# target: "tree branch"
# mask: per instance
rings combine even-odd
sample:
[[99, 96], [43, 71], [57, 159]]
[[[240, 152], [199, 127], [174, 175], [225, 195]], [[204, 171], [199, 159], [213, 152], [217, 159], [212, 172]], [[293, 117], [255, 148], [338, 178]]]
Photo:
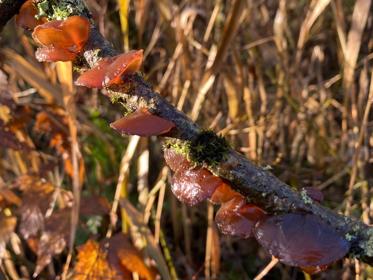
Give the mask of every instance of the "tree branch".
[[0, 33], [6, 24], [13, 16], [17, 14], [19, 10], [22, 5], [26, 0], [0, 0]]
[[[355, 257], [369, 264], [373, 264], [373, 228], [363, 223], [342, 215], [337, 214], [315, 202], [307, 196], [306, 192], [297, 192], [293, 190], [286, 184], [264, 169], [255, 165], [239, 153], [230, 148], [222, 161], [213, 166], [206, 166], [206, 162], [199, 162], [216, 175], [232, 182], [232, 188], [244, 195], [248, 201], [255, 203], [270, 213], [276, 213], [305, 212], [314, 214], [333, 227], [349, 241], [351, 246], [350, 252], [351, 256]], [[182, 144], [188, 144], [200, 135], [202, 129], [182, 113], [175, 108], [157, 93], [153, 91], [152, 87], [143, 80], [141, 76], [137, 74], [126, 78], [126, 83], [121, 87], [108, 90], [109, 97], [122, 103], [127, 110], [135, 110], [140, 107], [146, 107], [152, 112], [175, 123], [177, 131], [170, 137]], [[116, 55], [117, 51], [112, 48], [110, 43], [105, 40], [94, 26], [83, 55], [91, 68], [103, 57]], [[84, 5], [83, 0], [73, 0], [80, 5]]]

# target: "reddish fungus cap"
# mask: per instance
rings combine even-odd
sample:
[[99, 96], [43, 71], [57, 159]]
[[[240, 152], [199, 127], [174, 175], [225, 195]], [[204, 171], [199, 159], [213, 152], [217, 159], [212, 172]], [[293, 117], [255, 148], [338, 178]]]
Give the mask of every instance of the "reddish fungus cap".
[[174, 195], [182, 202], [189, 206], [193, 206], [209, 198], [216, 189], [222, 182], [220, 178], [214, 175], [206, 169], [197, 167], [192, 169], [186, 169], [180, 168], [173, 176], [171, 184], [171, 189]]
[[27, 0], [21, 7], [19, 13], [16, 17], [16, 23], [18, 26], [28, 30], [32, 30], [37, 26], [42, 24], [47, 20], [44, 18], [36, 19], [37, 11], [37, 9], [34, 4], [32, 0]]
[[349, 250], [349, 243], [330, 226], [314, 215], [301, 213], [295, 214], [292, 213], [270, 217], [262, 220], [258, 222], [254, 230], [255, 236], [257, 240], [269, 253], [277, 258], [282, 262], [288, 265], [302, 267], [314, 267], [327, 265], [335, 261], [344, 257]]
[[120, 84], [122, 75], [127, 74], [135, 73], [140, 69], [143, 59], [143, 50], [133, 50], [126, 53], [116, 56], [114, 61], [108, 66], [106, 74], [103, 82], [106, 86], [110, 86], [114, 84]]
[[239, 193], [233, 190], [227, 183], [223, 181], [222, 183], [215, 191], [212, 195], [210, 199], [210, 202], [214, 204], [221, 204], [229, 201], [236, 197], [241, 197], [239, 198], [243, 199], [243, 196]]
[[153, 136], [165, 134], [175, 127], [174, 123], [155, 115], [151, 114], [147, 109], [143, 108], [139, 108], [138, 110], [110, 124], [111, 127], [117, 131], [122, 134], [132, 135], [147, 136]]
[[266, 215], [265, 211], [255, 205], [245, 203], [245, 199], [240, 197], [236, 197], [231, 200], [227, 202], [222, 204], [215, 217], [215, 221], [219, 229], [222, 233], [227, 235], [234, 236], [242, 238], [248, 238], [253, 236], [253, 230], [255, 225], [259, 220], [263, 219]]
[[320, 266], [312, 266], [304, 267], [300, 267], [302, 270], [303, 271], [307, 273], [312, 275], [326, 270], [328, 267], [328, 265], [322, 265]]
[[142, 63], [143, 57], [143, 50], [134, 50], [129, 52], [113, 57], [103, 59], [97, 63], [97, 65], [91, 69], [85, 72], [76, 80], [75, 84], [81, 86], [92, 88], [99, 88], [108, 87], [113, 85], [122, 83], [122, 76], [127, 74], [131, 74], [137, 72], [140, 68]]
[[103, 88], [103, 82], [105, 78], [107, 67], [112, 63], [114, 59], [113, 57], [108, 57], [110, 58], [105, 58], [99, 61], [95, 67], [91, 69], [86, 71], [82, 74], [79, 77], [75, 82], [75, 85], [88, 87], [89, 88], [96, 88], [100, 89]]
[[90, 25], [87, 18], [78, 16], [72, 16], [64, 20], [58, 20], [50, 21], [36, 27], [32, 35], [35, 41], [41, 45], [42, 47], [38, 49], [39, 59], [41, 61], [53, 61], [62, 60], [66, 57], [68, 52], [71, 52], [70, 57], [75, 56], [82, 51], [89, 36]]
[[164, 156], [166, 163], [170, 168], [171, 170], [175, 172], [182, 168], [183, 169], [185, 170], [190, 168], [192, 167], [190, 163], [185, 156], [181, 154], [176, 152], [173, 149], [167, 148], [165, 149], [164, 150]]

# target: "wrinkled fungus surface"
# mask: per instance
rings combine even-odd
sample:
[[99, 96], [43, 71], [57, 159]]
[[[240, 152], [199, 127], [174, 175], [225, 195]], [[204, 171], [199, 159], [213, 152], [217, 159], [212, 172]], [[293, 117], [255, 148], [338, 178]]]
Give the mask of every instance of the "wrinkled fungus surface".
[[100, 61], [96, 66], [89, 70], [85, 72], [76, 80], [75, 84], [81, 86], [92, 88], [98, 88], [100, 89], [106, 86], [107, 87], [111, 86], [115, 84], [121, 84], [123, 75], [136, 73], [140, 68], [142, 63], [143, 57], [143, 50], [135, 50], [114, 57], [106, 58]]
[[36, 26], [32, 35], [35, 41], [43, 47], [38, 49], [37, 58], [40, 61], [64, 61], [73, 60], [72, 57], [75, 58], [83, 49], [85, 44], [88, 39], [90, 26], [88, 19], [78, 16], [72, 16], [63, 21], [64, 20], [55, 20]]
[[305, 267], [314, 267], [327, 265], [345, 256], [349, 249], [349, 243], [332, 228], [315, 215], [299, 213], [297, 214], [287, 214], [275, 216], [261, 220], [257, 224], [254, 231], [257, 241], [271, 254], [287, 265]]
[[103, 82], [106, 86], [110, 86], [114, 84], [120, 84], [122, 75], [127, 74], [135, 73], [140, 69], [143, 59], [143, 50], [134, 50], [127, 53], [116, 56], [114, 61], [110, 65], [107, 69], [107, 71]]
[[184, 169], [180, 168], [173, 176], [171, 184], [171, 189], [174, 195], [182, 202], [189, 206], [193, 206], [209, 198], [216, 189], [222, 182], [220, 178], [214, 175], [206, 169], [197, 167], [197, 168], [188, 169]]
[[82, 74], [79, 77], [75, 82], [76, 85], [80, 86], [84, 86], [90, 88], [103, 88], [103, 82], [105, 78], [107, 67], [113, 62], [114, 58], [110, 57], [111, 58], [105, 58], [99, 61], [95, 67], [91, 69], [86, 71]]
[[216, 204], [221, 204], [229, 201], [233, 199], [234, 198], [238, 197], [242, 199], [244, 199], [244, 197], [239, 193], [233, 190], [227, 183], [223, 182], [215, 191], [211, 197], [210, 200], [211, 203]]
[[266, 215], [264, 211], [260, 208], [255, 205], [251, 204], [246, 204], [244, 199], [240, 197], [236, 197], [228, 202], [224, 203], [218, 211], [215, 217], [215, 221], [220, 231], [224, 234], [238, 237], [243, 238], [250, 238], [253, 234], [253, 229], [255, 225], [259, 220], [263, 219]]
[[43, 24], [46, 20], [45, 18], [37, 19], [36, 20], [37, 10], [32, 0], [27, 0], [21, 7], [19, 13], [16, 17], [16, 23], [18, 26], [28, 30], [32, 30], [37, 26]]
[[173, 149], [167, 148], [165, 149], [164, 150], [164, 156], [166, 163], [170, 168], [171, 170], [175, 172], [180, 169], [186, 169], [191, 168], [191, 164], [190, 163], [185, 157], [185, 156], [180, 153], [175, 152]]
[[174, 123], [155, 115], [151, 114], [146, 108], [141, 108], [134, 112], [110, 124], [111, 127], [120, 133], [129, 135], [150, 136], [160, 135], [164, 134], [168, 132], [175, 127]]
[[328, 268], [328, 265], [322, 265], [320, 266], [315, 266], [301, 267], [302, 270], [307, 273], [312, 275], [313, 274], [314, 274], [324, 271]]

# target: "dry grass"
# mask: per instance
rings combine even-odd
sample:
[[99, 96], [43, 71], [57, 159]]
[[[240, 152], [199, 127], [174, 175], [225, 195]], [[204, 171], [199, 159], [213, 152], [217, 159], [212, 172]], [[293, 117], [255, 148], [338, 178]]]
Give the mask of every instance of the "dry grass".
[[[161, 0], [111, 1], [87, 0], [102, 33], [119, 49], [144, 49], [146, 57], [143, 74], [161, 94], [204, 127], [210, 127], [224, 135], [234, 147], [259, 165], [270, 166], [275, 174], [295, 188], [307, 186], [319, 187], [325, 193], [325, 204], [336, 211], [347, 213], [369, 224], [373, 216], [373, 135], [373, 114], [370, 109], [373, 99], [373, 14], [371, 0], [344, 1], [340, 0], [285, 1]], [[9, 187], [18, 176], [28, 173], [44, 173], [56, 186], [72, 192], [76, 202], [89, 194], [105, 195], [112, 204], [111, 216], [107, 223], [100, 224], [97, 237], [111, 236], [112, 231], [129, 231], [136, 245], [144, 249], [157, 265], [163, 279], [253, 279], [272, 259], [252, 240], [239, 240], [220, 236], [212, 222], [214, 207], [205, 203], [192, 209], [179, 204], [167, 189], [171, 174], [164, 170], [159, 140], [122, 139], [108, 129], [108, 124], [122, 114], [119, 108], [109, 103], [96, 91], [71, 88], [71, 64], [38, 64], [33, 57], [34, 42], [11, 24], [4, 30], [1, 45], [0, 92], [18, 103], [17, 114], [27, 109], [29, 115], [16, 136], [36, 149], [30, 153], [0, 148], [0, 185]], [[71, 143], [70, 152], [73, 173], [70, 177], [63, 163], [65, 158], [49, 147], [44, 138], [33, 131], [35, 114], [53, 106], [61, 107], [68, 119], [67, 134]], [[33, 272], [35, 256], [28, 262], [29, 251], [16, 234], [12, 236], [12, 243], [7, 250], [1, 267], [8, 279], [28, 279]], [[339, 262], [311, 279], [372, 279], [373, 270], [362, 263]], [[267, 273], [266, 279], [310, 279], [298, 270], [278, 264]], [[40, 279], [47, 279], [59, 273], [66, 260], [66, 252], [41, 273]], [[72, 233], [76, 231], [75, 244], [81, 244], [92, 232], [81, 233], [77, 207], [73, 213]], [[16, 115], [9, 114], [4, 106], [0, 103], [0, 119], [5, 120], [9, 116], [19, 122]], [[125, 199], [123, 205], [118, 204], [119, 198]], [[85, 170], [80, 163], [81, 156], [84, 160]], [[71, 254], [75, 246], [70, 243]]]

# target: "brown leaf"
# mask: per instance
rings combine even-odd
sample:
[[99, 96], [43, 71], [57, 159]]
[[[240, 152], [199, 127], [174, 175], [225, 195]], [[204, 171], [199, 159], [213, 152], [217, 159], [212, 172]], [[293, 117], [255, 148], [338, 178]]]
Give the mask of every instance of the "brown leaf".
[[31, 149], [27, 143], [19, 141], [15, 134], [14, 134], [5, 127], [0, 124], [0, 146], [3, 147], [9, 148], [14, 150], [23, 151], [30, 151]]
[[[118, 275], [117, 271], [112, 268], [107, 259], [107, 253], [100, 246], [97, 242], [92, 240], [88, 240], [85, 244], [80, 247], [78, 251], [77, 262], [74, 269], [75, 271], [73, 279], [76, 280], [100, 280], [104, 279], [111, 280], [125, 280]], [[129, 280], [131, 278], [126, 278]]]
[[111, 266], [119, 271], [123, 272], [124, 275], [131, 275], [130, 271], [131, 272], [136, 272], [143, 279], [150, 280], [155, 279], [155, 272], [146, 265], [143, 259], [144, 259], [141, 253], [132, 244], [129, 237], [121, 233], [115, 235], [108, 240], [102, 241], [102, 247], [107, 248], [108, 252], [108, 260]]
[[51, 202], [52, 197], [54, 192], [54, 187], [51, 183], [39, 178], [36, 176], [24, 175], [19, 177], [16, 183], [19, 188], [23, 191], [22, 198], [22, 204], [18, 211], [19, 211], [21, 218], [19, 229], [22, 236], [26, 239], [32, 236], [37, 236], [38, 231], [42, 229], [44, 222], [44, 215], [48, 208]]
[[110, 205], [108, 201], [105, 197], [96, 195], [91, 195], [93, 196], [86, 197], [82, 197], [80, 205], [80, 213], [83, 215], [87, 216], [104, 215], [109, 213], [110, 211]]
[[64, 208], [66, 209], [59, 210], [53, 213], [50, 217], [46, 219], [45, 224], [45, 229], [41, 236], [40, 240], [37, 244], [37, 257], [38, 257], [34, 274], [32, 275], [35, 277], [43, 270], [45, 266], [51, 262], [53, 256], [60, 254], [64, 249], [69, 239], [70, 227], [70, 208]]

